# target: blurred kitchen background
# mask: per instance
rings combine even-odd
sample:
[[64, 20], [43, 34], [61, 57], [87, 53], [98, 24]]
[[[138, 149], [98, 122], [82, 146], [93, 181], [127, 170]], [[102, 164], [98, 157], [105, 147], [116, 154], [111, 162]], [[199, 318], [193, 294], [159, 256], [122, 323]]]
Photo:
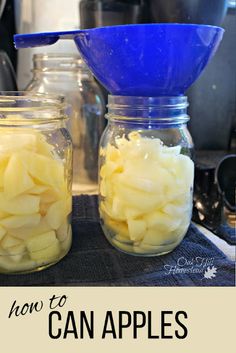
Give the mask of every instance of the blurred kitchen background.
[[[78, 54], [73, 41], [59, 41], [56, 45], [44, 48], [25, 49], [15, 52], [12, 42], [12, 34], [21, 33], [63, 30], [129, 23], [156, 22], [183, 22], [222, 25], [226, 30], [223, 42], [214, 59], [197, 82], [189, 91], [190, 107], [189, 112], [191, 119], [189, 126], [197, 150], [201, 149], [208, 150], [225, 150], [236, 147], [236, 47], [235, 43], [236, 33], [236, 0], [117, 0], [40, 0], [0, 0], [0, 14], [2, 13], [0, 24], [0, 40], [1, 60], [7, 60], [6, 53], [17, 73], [18, 88], [23, 89], [27, 86], [32, 78], [32, 56], [36, 53], [63, 53]], [[10, 81], [10, 85], [5, 83], [5, 89], [14, 88], [14, 83]]]

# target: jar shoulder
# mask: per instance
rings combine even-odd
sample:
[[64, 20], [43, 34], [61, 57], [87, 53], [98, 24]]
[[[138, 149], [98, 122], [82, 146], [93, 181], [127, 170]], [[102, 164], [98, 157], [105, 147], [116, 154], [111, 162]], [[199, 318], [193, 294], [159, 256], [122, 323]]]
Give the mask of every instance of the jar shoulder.
[[[188, 147], [189, 148], [193, 148], [193, 142], [190, 134], [186, 125], [182, 125], [178, 127], [166, 128], [153, 128], [145, 126], [140, 126], [143, 124], [129, 124], [109, 123], [106, 128], [103, 135], [102, 142], [106, 144], [107, 142], [115, 143], [116, 139], [124, 137], [128, 140], [131, 134], [136, 133], [139, 138], [154, 139], [161, 139], [162, 143], [168, 146], [175, 146], [179, 145]], [[137, 145], [139, 143], [139, 139], [137, 137], [136, 141]]]

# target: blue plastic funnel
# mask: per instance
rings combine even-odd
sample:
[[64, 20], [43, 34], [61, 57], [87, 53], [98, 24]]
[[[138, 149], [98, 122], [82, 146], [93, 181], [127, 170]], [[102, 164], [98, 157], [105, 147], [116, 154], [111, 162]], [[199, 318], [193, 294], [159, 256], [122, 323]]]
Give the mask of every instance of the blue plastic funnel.
[[141, 24], [137, 25], [129, 25], [97, 28], [93, 29], [63, 32], [40, 33], [14, 36], [16, 48], [21, 48], [53, 44], [59, 39], [73, 39], [86, 63], [96, 77], [109, 92], [114, 95], [137, 96], [159, 96], [164, 95], [171, 96], [182, 95], [199, 76], [216, 51], [223, 36], [224, 30], [219, 27], [205, 25], [183, 24]]

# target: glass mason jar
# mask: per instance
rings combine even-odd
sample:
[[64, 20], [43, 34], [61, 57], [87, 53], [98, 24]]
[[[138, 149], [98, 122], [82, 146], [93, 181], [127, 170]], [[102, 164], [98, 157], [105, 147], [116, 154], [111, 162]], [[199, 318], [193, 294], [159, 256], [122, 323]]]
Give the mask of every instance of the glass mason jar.
[[106, 237], [110, 243], [120, 250], [129, 254], [151, 256], [165, 254], [171, 251], [180, 243], [187, 231], [191, 220], [194, 165], [191, 159], [192, 141], [186, 125], [189, 118], [187, 114], [187, 97], [132, 97], [110, 96], [108, 107], [108, 124], [101, 139], [100, 158], [99, 208], [102, 227]]
[[79, 55], [61, 54], [38, 54], [33, 56], [33, 79], [26, 88], [27, 91], [54, 94], [62, 94], [65, 98], [65, 103], [67, 104], [66, 113], [69, 117], [67, 126], [72, 138], [73, 144], [73, 179], [72, 190], [74, 195], [83, 193], [92, 194], [98, 192], [98, 151], [100, 138], [105, 126], [105, 121], [104, 117], [105, 111], [105, 104], [102, 92], [99, 86], [86, 65], [82, 60]]
[[72, 145], [70, 136], [65, 126], [65, 116], [63, 112], [63, 104], [61, 98], [26, 92], [0, 92], [0, 99], [0, 273], [18, 273], [38, 271], [57, 262], [65, 256], [70, 249], [72, 237], [71, 228], [72, 195], [71, 191], [72, 177]]

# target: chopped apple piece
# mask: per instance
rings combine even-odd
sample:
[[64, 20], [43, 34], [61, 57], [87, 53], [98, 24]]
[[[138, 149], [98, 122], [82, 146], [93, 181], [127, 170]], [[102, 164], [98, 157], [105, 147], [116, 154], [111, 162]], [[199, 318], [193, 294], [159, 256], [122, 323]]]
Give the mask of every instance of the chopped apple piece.
[[38, 262], [39, 263], [43, 264], [51, 262], [51, 261], [56, 260], [59, 256], [61, 251], [59, 243], [60, 242], [56, 239], [51, 245], [47, 247], [37, 251], [33, 251], [29, 253], [31, 259]]
[[146, 245], [157, 246], [164, 245], [167, 240], [172, 239], [171, 234], [171, 233], [168, 229], [162, 230], [161, 230], [157, 228], [151, 228], [150, 230], [149, 228], [145, 234], [142, 244], [142, 246], [146, 244]]
[[51, 228], [45, 220], [44, 218], [41, 218], [41, 220], [36, 226], [30, 227], [21, 227], [14, 229], [9, 229], [9, 233], [15, 237], [21, 239], [21, 240], [25, 240], [31, 237], [33, 237], [51, 231]]
[[18, 153], [14, 153], [11, 157], [6, 168], [4, 176], [4, 192], [7, 198], [11, 199], [29, 190], [34, 187], [34, 183], [31, 177], [30, 177], [21, 160]]
[[51, 205], [48, 209], [45, 219], [52, 229], [58, 229], [68, 215], [71, 211], [71, 207], [66, 204], [66, 200], [59, 200]]
[[48, 187], [43, 185], [36, 185], [31, 189], [29, 190], [29, 194], [34, 195], [39, 195], [43, 193], [48, 190]]
[[70, 225], [68, 228], [67, 237], [62, 241], [60, 241], [60, 243], [61, 249], [65, 251], [66, 252], [68, 252], [71, 246], [72, 240], [72, 230]]
[[128, 226], [130, 238], [135, 242], [142, 240], [143, 236], [144, 237], [146, 230], [146, 222], [142, 220], [135, 220], [132, 219], [128, 220]]
[[12, 261], [11, 256], [0, 256], [0, 268], [3, 269], [4, 272], [8, 273], [15, 273], [31, 271], [33, 269], [37, 266], [36, 262], [33, 261], [28, 259], [29, 260], [26, 260], [22, 259], [21, 261], [17, 262]]
[[55, 191], [54, 189], [50, 188], [48, 189], [40, 195], [41, 197], [41, 203], [52, 203], [57, 201], [61, 198], [65, 196], [64, 195], [60, 193]]
[[172, 231], [178, 227], [181, 221], [182, 220], [177, 217], [170, 217], [169, 215], [159, 211], [155, 211], [145, 216], [145, 219], [147, 223], [147, 227], [149, 228], [153, 228], [155, 227], [156, 229]]
[[11, 247], [12, 247], [22, 244], [22, 242], [18, 239], [12, 236], [7, 234], [2, 240], [1, 243], [1, 245], [3, 249], [7, 249]]
[[4, 186], [4, 176], [5, 172], [9, 159], [9, 157], [5, 155], [1, 155], [0, 153], [0, 188], [3, 188]]
[[20, 245], [13, 246], [7, 249], [7, 251], [10, 256], [10, 260], [14, 261], [15, 262], [20, 262], [22, 259], [26, 251], [26, 248], [24, 244], [18, 244]]
[[0, 210], [0, 220], [9, 216], [9, 213], [4, 212]]
[[56, 234], [54, 231], [50, 231], [50, 232], [45, 233], [35, 236], [28, 238], [25, 242], [27, 248], [30, 253], [31, 253], [37, 252], [43, 249], [45, 249], [52, 245], [53, 243], [57, 241]]
[[20, 151], [21, 158], [28, 172], [34, 179], [37, 185], [38, 180], [42, 184], [50, 186], [53, 188], [60, 189], [62, 181], [64, 180], [64, 171], [63, 164], [58, 160], [51, 158], [46, 157], [42, 155], [36, 153], [24, 151]]
[[117, 184], [116, 189], [117, 193], [124, 202], [126, 204], [127, 208], [135, 208], [144, 212], [148, 212], [159, 205], [162, 201], [163, 195], [158, 195], [152, 194], [147, 196], [146, 192], [139, 191], [129, 187], [121, 184]]
[[114, 238], [110, 240], [111, 243], [119, 249], [125, 252], [130, 253], [132, 248], [132, 245], [130, 245], [126, 243], [124, 243], [119, 240], [115, 238]]
[[130, 238], [127, 224], [123, 222], [118, 222], [111, 220], [110, 220], [108, 224], [113, 231], [118, 235], [118, 234], [124, 238], [128, 239], [129, 240]]
[[16, 129], [11, 129], [13, 130], [9, 133], [5, 133], [0, 136], [1, 141], [0, 152], [4, 152], [5, 154], [10, 153], [18, 152], [19, 150], [26, 149], [30, 151], [35, 151], [36, 149], [36, 145], [37, 137], [35, 133], [25, 133], [22, 131], [20, 132]]
[[34, 227], [38, 225], [40, 221], [41, 217], [40, 214], [36, 213], [38, 214], [27, 215], [19, 216], [20, 215], [15, 216], [11, 216], [6, 218], [2, 220], [0, 220], [0, 225], [1, 225], [8, 229], [17, 229], [23, 227]]
[[1, 241], [6, 233], [6, 229], [0, 225], [0, 241]]
[[0, 193], [0, 211], [2, 211], [11, 214], [20, 215], [38, 213], [39, 209], [39, 205], [40, 199], [38, 196], [28, 195], [22, 195], [18, 196], [11, 200], [7, 199], [4, 193]]
[[67, 220], [57, 229], [56, 234], [56, 235], [59, 241], [62, 242], [67, 238], [69, 229], [70, 227], [68, 222]]

